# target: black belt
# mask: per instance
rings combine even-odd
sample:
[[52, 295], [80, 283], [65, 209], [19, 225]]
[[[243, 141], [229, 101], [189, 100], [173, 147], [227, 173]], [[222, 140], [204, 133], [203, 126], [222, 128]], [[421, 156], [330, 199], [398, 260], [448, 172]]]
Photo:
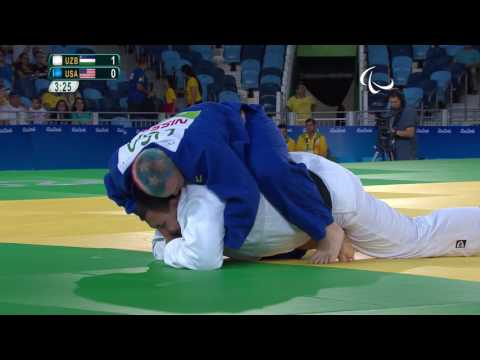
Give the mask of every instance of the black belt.
[[309, 170], [308, 171], [312, 179], [316, 185], [323, 200], [325, 205], [327, 206], [329, 210], [332, 210], [332, 201], [330, 193], [328, 189], [323, 181], [318, 175], [313, 172]]

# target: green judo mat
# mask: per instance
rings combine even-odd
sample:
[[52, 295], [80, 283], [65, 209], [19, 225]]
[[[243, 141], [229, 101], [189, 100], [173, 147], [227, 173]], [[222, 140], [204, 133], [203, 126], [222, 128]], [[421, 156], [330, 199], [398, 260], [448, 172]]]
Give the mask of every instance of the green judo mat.
[[[221, 270], [207, 272], [172, 269], [153, 259], [151, 253], [136, 251], [14, 244], [8, 243], [8, 239], [1, 239], [0, 248], [0, 314], [480, 314], [480, 282], [447, 279], [413, 275], [348, 269], [227, 261]], [[0, 171], [0, 200], [44, 199], [95, 196], [104, 195], [103, 180], [104, 170], [67, 170], [63, 171]], [[480, 159], [403, 162], [356, 163], [344, 165], [362, 178], [363, 185], [402, 184], [480, 180]]]

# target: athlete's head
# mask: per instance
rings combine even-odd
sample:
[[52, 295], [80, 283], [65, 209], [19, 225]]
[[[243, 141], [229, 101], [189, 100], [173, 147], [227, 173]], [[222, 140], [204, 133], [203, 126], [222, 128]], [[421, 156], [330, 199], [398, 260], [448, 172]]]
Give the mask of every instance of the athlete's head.
[[162, 198], [155, 197], [145, 194], [134, 182], [133, 189], [133, 194], [137, 203], [136, 213], [142, 221], [144, 221], [151, 227], [157, 230], [168, 240], [181, 236], [181, 231], [177, 219], [177, 210], [179, 195]]
[[178, 169], [169, 157], [160, 148], [147, 148], [137, 156], [132, 165], [132, 175], [134, 184], [143, 192], [148, 195], [153, 197], [166, 198], [173, 195], [177, 196], [184, 184], [184, 178]]

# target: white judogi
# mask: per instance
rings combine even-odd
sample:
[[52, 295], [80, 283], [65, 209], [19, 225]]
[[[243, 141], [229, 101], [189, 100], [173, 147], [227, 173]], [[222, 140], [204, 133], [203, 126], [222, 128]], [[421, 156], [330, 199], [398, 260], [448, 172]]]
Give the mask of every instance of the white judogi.
[[[459, 208], [438, 210], [429, 215], [412, 218], [401, 214], [382, 201], [377, 199], [365, 192], [358, 177], [345, 168], [322, 157], [307, 153], [295, 152], [290, 154], [293, 161], [304, 163], [308, 169], [320, 176], [330, 192], [333, 206], [332, 212], [335, 222], [343, 228], [352, 242], [355, 249], [369, 256], [383, 258], [402, 258], [448, 256], [466, 256], [480, 253], [480, 208]], [[223, 248], [223, 217], [224, 203], [204, 186], [190, 185], [183, 189], [178, 206], [178, 218], [183, 237], [172, 240], [167, 245], [157, 231], [153, 243], [153, 252], [155, 257], [174, 267], [201, 270], [215, 269], [222, 266], [224, 254], [231, 257], [245, 259], [254, 259], [288, 252], [308, 242], [309, 236], [285, 220], [275, 208], [262, 196], [254, 226], [242, 247], [237, 250]]]

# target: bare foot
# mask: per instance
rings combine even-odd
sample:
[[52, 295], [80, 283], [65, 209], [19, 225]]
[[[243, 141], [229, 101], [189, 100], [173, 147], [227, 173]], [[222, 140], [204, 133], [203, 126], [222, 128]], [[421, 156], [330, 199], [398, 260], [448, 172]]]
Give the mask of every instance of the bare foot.
[[337, 259], [344, 240], [345, 234], [343, 230], [340, 226], [335, 223], [333, 223], [326, 227], [326, 236], [322, 240], [318, 241], [317, 247], [317, 251], [312, 255], [311, 262], [315, 264], [326, 264], [335, 262]]
[[344, 243], [343, 241], [342, 247], [339, 253], [339, 257], [338, 257], [340, 262], [349, 262], [354, 260], [355, 251], [352, 245], [352, 243], [350, 239], [346, 236], [345, 235]]

